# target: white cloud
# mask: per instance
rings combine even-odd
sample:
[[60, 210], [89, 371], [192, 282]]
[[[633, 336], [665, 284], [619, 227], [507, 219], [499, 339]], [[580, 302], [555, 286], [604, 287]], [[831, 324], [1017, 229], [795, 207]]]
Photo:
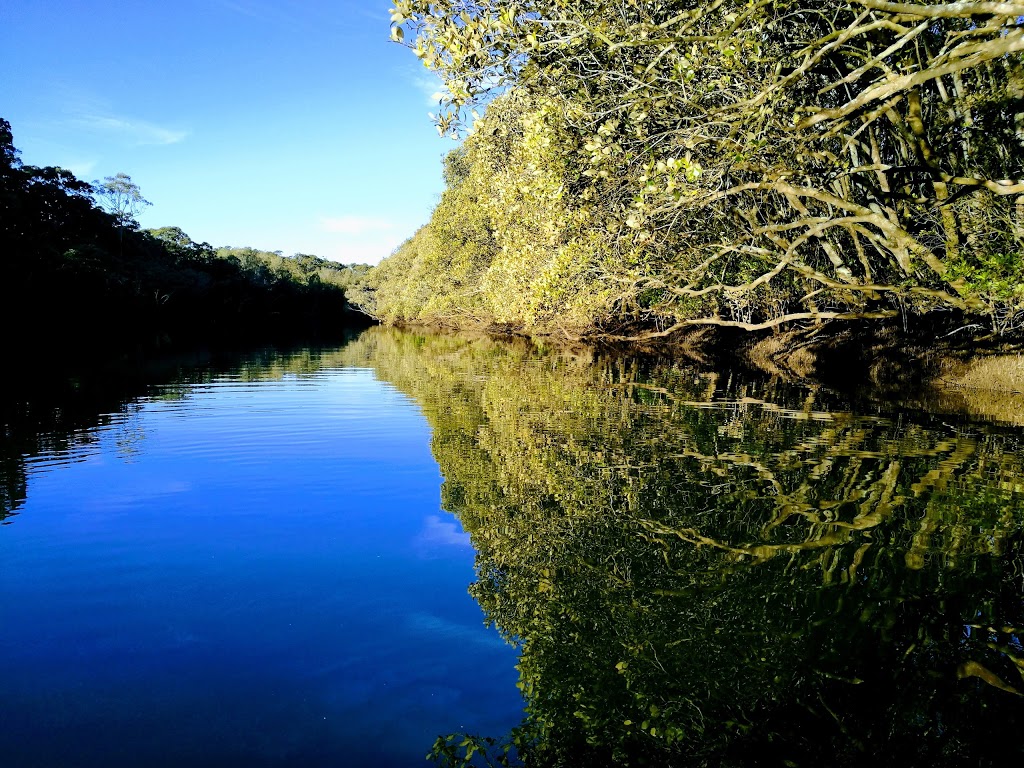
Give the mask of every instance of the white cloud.
[[221, 2], [220, 5], [224, 8], [237, 13], [255, 18], [262, 18], [258, 10], [253, 6], [240, 3], [230, 2]]
[[235, 13], [249, 17], [259, 22], [276, 25], [288, 25], [292, 26], [301, 25], [302, 20], [299, 16], [297, 10], [292, 7], [280, 7], [275, 3], [260, 2], [255, 0], [244, 0], [240, 2], [233, 2], [228, 0], [218, 3], [224, 8]]
[[85, 115], [75, 119], [74, 122], [88, 130], [120, 136], [136, 145], [168, 145], [181, 142], [189, 135], [188, 131], [171, 129], [144, 121], [104, 115]]
[[446, 97], [448, 93], [446, 86], [437, 76], [427, 73], [420, 73], [412, 77], [412, 82], [416, 89], [422, 93], [428, 105], [436, 107], [442, 99]]
[[471, 547], [471, 541], [469, 533], [463, 531], [460, 525], [452, 520], [442, 520], [440, 516], [431, 515], [426, 518], [424, 528], [420, 535], [420, 541], [429, 544], [440, 546]]
[[505, 644], [497, 632], [483, 631], [478, 622], [473, 624], [462, 624], [430, 613], [415, 611], [406, 615], [406, 627], [417, 635], [425, 636], [440, 637], [451, 641], [451, 647], [464, 646], [470, 643], [492, 647], [500, 647]]
[[415, 232], [417, 225], [404, 219], [377, 215], [359, 215], [348, 214], [337, 216], [321, 216], [318, 220], [319, 235], [316, 239], [320, 244], [317, 249], [309, 251], [343, 263], [364, 263], [375, 264], [392, 253], [398, 246]]
[[[277, 26], [288, 26], [299, 29], [313, 29], [320, 30], [331, 26], [339, 31], [351, 30], [352, 25], [345, 14], [338, 15], [329, 5], [322, 8], [303, 0], [217, 0], [217, 4], [227, 11], [247, 17], [259, 23]], [[387, 39], [388, 22], [389, 16], [383, 10], [371, 15], [361, 8], [357, 12], [379, 22], [382, 30], [381, 37]]]
[[[368, 10], [361, 6], [357, 9], [357, 13], [366, 18], [381, 22], [385, 25], [390, 24], [390, 15], [382, 9], [380, 10]], [[384, 27], [385, 34], [388, 28]]]
[[91, 175], [97, 166], [97, 162], [92, 160], [85, 160], [81, 161], [70, 161], [63, 166], [77, 177], [81, 179], [86, 178]]

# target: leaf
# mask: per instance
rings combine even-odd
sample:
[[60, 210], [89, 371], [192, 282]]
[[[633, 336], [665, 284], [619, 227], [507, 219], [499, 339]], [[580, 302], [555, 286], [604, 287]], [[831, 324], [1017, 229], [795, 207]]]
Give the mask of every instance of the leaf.
[[963, 679], [969, 677], [976, 677], [991, 686], [1009, 693], [1019, 696], [1024, 695], [1014, 687], [1004, 682], [997, 676], [978, 662], [970, 661], [962, 664], [957, 668], [957, 675], [958, 679]]

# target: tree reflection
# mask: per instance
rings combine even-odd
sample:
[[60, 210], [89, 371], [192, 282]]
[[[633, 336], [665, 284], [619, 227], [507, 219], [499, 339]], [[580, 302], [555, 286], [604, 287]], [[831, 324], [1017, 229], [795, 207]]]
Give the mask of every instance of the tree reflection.
[[[474, 595], [502, 635], [522, 648], [519, 669], [528, 717], [512, 737], [528, 765], [854, 765], [873, 760], [914, 765], [987, 764], [1022, 752], [1024, 652], [1021, 645], [1024, 520], [1020, 512], [1024, 473], [1020, 432], [980, 423], [953, 428], [924, 414], [854, 413], [837, 395], [739, 375], [712, 375], [678, 363], [663, 365], [452, 337], [412, 336], [377, 328], [345, 351], [418, 400], [434, 428], [433, 450], [445, 477], [441, 500], [471, 535], [478, 554]], [[455, 763], [486, 743], [460, 737], [436, 749]]]
[[143, 403], [151, 399], [176, 399], [189, 397], [196, 385], [209, 383], [225, 376], [243, 381], [278, 380], [288, 375], [303, 376], [338, 364], [340, 352], [337, 348], [302, 347], [298, 349], [259, 347], [246, 349], [202, 349], [171, 355], [103, 357], [98, 355], [68, 363], [61, 357], [51, 357], [51, 350], [38, 350], [39, 357], [21, 360], [21, 371], [0, 383], [0, 524], [11, 523], [28, 495], [27, 462], [38, 456], [68, 457], [73, 452], [90, 450], [102, 428], [116, 426], [118, 457], [131, 462], [145, 436], [138, 425]]

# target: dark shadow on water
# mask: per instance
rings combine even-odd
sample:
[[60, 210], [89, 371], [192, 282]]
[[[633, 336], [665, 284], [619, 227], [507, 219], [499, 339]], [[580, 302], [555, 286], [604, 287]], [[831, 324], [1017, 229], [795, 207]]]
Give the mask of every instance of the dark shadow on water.
[[343, 346], [358, 336], [361, 330], [344, 329], [325, 337], [264, 336], [255, 338], [212, 339], [203, 344], [189, 339], [176, 341], [166, 336], [153, 336], [131, 342], [120, 337], [105, 344], [101, 338], [79, 339], [62, 344], [60, 339], [15, 338], [4, 349], [4, 376], [0, 381], [0, 523], [10, 523], [26, 497], [26, 460], [44, 453], [65, 453], [94, 441], [96, 430], [131, 409], [132, 404], [159, 391], [162, 397], [169, 397], [167, 386], [174, 384], [183, 397], [193, 385], [209, 382], [222, 375], [251, 376], [272, 375], [279, 371], [312, 372], [320, 368], [320, 355]]

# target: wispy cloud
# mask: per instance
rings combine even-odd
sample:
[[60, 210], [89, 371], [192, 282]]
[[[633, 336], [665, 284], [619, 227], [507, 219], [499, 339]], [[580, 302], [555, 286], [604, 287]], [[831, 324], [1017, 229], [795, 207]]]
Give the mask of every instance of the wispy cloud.
[[73, 173], [77, 178], [88, 178], [93, 172], [98, 164], [95, 160], [85, 160], [81, 161], [72, 161], [65, 164], [64, 167]]
[[291, 26], [299, 25], [300, 21], [293, 9], [277, 6], [271, 3], [261, 2], [257, 0], [243, 0], [235, 2], [224, 0], [219, 5], [232, 12], [249, 17], [258, 21], [278, 25], [283, 24]]
[[408, 613], [405, 621], [407, 630], [419, 635], [437, 637], [453, 641], [453, 645], [458, 644], [466, 645], [470, 643], [493, 647], [501, 647], [505, 645], [499, 634], [488, 630], [476, 622], [472, 624], [462, 624], [434, 614], [417, 611]]
[[326, 244], [312, 251], [327, 258], [344, 263], [377, 264], [383, 259], [391, 255], [396, 248], [406, 239], [407, 235], [403, 234], [388, 238], [380, 238], [367, 241], [351, 242], [336, 242]]
[[188, 131], [160, 126], [146, 121], [135, 119], [107, 115], [89, 114], [75, 118], [74, 123], [87, 130], [118, 136], [136, 146], [149, 145], [169, 145], [181, 142], [189, 135]]
[[437, 77], [431, 74], [419, 73], [412, 77], [412, 83], [418, 91], [422, 93], [427, 104], [433, 107], [437, 107], [439, 103], [447, 94], [447, 89], [443, 82]]
[[191, 492], [193, 487], [190, 482], [177, 480], [168, 480], [164, 482], [147, 482], [133, 483], [121, 488], [112, 488], [98, 494], [96, 498], [89, 502], [85, 508], [91, 518], [95, 519], [97, 514], [121, 512], [125, 507], [134, 507], [152, 502], [154, 500]]
[[[300, 29], [316, 29], [333, 28], [339, 31], [346, 31], [350, 26], [345, 13], [338, 13], [336, 9], [329, 4], [324, 8], [316, 7], [305, 0], [218, 0], [218, 5], [230, 12], [250, 18], [257, 22], [279, 27], [284, 26]], [[381, 39], [386, 39], [388, 32], [388, 16], [383, 14]], [[360, 14], [365, 15], [363, 11], [359, 9]]]
[[383, 36], [386, 37], [389, 23], [390, 23], [390, 16], [383, 8], [371, 10], [369, 10], [361, 6], [356, 9], [357, 13], [363, 17], [382, 22], [385, 26], [383, 28], [384, 32]]
[[218, 3], [225, 9], [244, 15], [255, 18], [264, 18], [264, 15], [258, 7], [248, 4], [227, 1]]

